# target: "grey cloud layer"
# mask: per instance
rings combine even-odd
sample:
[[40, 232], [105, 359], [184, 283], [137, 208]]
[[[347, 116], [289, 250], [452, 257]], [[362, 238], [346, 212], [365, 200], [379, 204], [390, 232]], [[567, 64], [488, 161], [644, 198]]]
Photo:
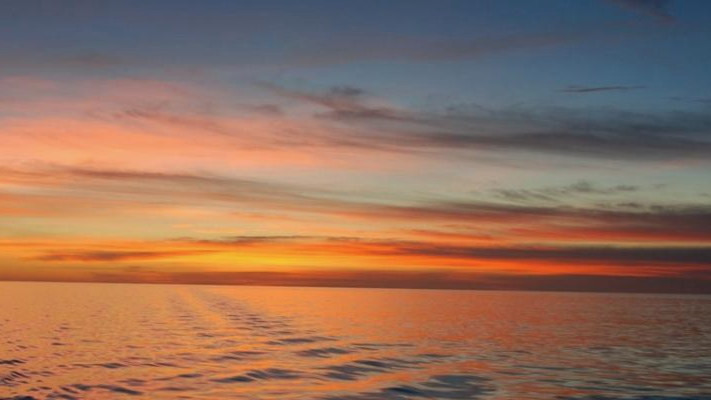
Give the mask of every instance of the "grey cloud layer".
[[[56, 166], [46, 166], [39, 169], [2, 169], [1, 182], [32, 186], [39, 197], [43, 190], [71, 201], [89, 196], [96, 201], [125, 198], [129, 201], [157, 205], [163, 204], [212, 205], [226, 212], [239, 210], [245, 206], [266, 211], [289, 211], [313, 215], [381, 221], [405, 221], [426, 223], [492, 224], [504, 227], [527, 227], [539, 229], [540, 223], [557, 232], [582, 232], [583, 228], [614, 234], [642, 238], [649, 236], [666, 237], [672, 241], [682, 238], [704, 241], [711, 240], [711, 204], [637, 204], [633, 207], [615, 204], [585, 207], [564, 206], [564, 202], [545, 202], [541, 205], [491, 202], [476, 198], [457, 201], [427, 200], [412, 200], [396, 204], [375, 200], [354, 200], [345, 193], [324, 190], [307, 186], [195, 173], [168, 173], [145, 171], [114, 170]], [[551, 197], [624, 193], [639, 189], [632, 185], [601, 187], [585, 182], [579, 182], [568, 186], [550, 188], [542, 194]], [[20, 199], [27, 205], [34, 195], [26, 195]], [[92, 212], [75, 208], [56, 212]], [[518, 193], [520, 198], [530, 193]]]
[[675, 18], [671, 14], [668, 9], [670, 2], [669, 0], [607, 0], [608, 2], [630, 10], [657, 18], [659, 21], [669, 23], [674, 22]]
[[620, 85], [610, 86], [588, 86], [570, 85], [560, 90], [561, 92], [572, 93], [586, 93], [618, 91], [625, 91], [643, 89], [647, 86], [624, 86]]
[[508, 201], [518, 202], [539, 201], [552, 202], [556, 203], [569, 198], [584, 195], [609, 195], [622, 194], [639, 191], [641, 187], [634, 185], [601, 186], [587, 181], [581, 180], [566, 186], [554, 187], [547, 187], [539, 189], [498, 189], [494, 190], [495, 196]]
[[[474, 106], [466, 107], [451, 107], [444, 112], [404, 109], [372, 104], [361, 92], [341, 93], [332, 89], [325, 92], [313, 92], [268, 85], [267, 88], [277, 95], [321, 108], [314, 116], [359, 129], [358, 137], [346, 138], [360, 146], [368, 145], [400, 151], [419, 151], [443, 149], [483, 151], [487, 152], [511, 150], [593, 158], [628, 160], [707, 159], [711, 156], [711, 117], [706, 113], [694, 111], [670, 111], [663, 113], [645, 113], [611, 109], [585, 109], [559, 108], [537, 109], [516, 108], [492, 110]], [[343, 144], [337, 136], [331, 138], [333, 145]]]
[[234, 272], [214, 271], [188, 272], [169, 272], [151, 267], [133, 266], [110, 271], [104, 269], [96, 270], [92, 275], [92, 280], [108, 282], [147, 282], [201, 284], [308, 286], [407, 288], [501, 290], [591, 291], [597, 292], [702, 293], [711, 294], [711, 280], [701, 279], [697, 276], [659, 277], [631, 276], [614, 276], [587, 274], [561, 274], [545, 275], [476, 273], [441, 271], [396, 271], [380, 270], [358, 271], [310, 271], [280, 272], [259, 270]]

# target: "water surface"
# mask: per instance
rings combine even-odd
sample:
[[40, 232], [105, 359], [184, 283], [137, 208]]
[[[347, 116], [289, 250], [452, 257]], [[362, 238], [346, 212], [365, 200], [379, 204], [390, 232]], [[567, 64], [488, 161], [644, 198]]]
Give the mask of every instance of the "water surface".
[[554, 399], [587, 400], [620, 399], [651, 400], [711, 399], [711, 297], [707, 296], [354, 289], [0, 282], [0, 399], [354, 399]]

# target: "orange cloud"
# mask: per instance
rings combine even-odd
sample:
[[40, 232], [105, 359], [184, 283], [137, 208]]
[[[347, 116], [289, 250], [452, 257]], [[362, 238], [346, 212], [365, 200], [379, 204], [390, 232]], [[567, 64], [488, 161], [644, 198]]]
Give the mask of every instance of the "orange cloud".
[[[0, 122], [0, 148], [9, 149], [0, 159], [0, 248], [0, 279], [33, 279], [211, 283], [320, 284], [453, 287], [527, 287], [517, 277], [527, 276], [534, 282], [580, 282], [574, 276], [662, 278], [710, 280], [711, 208], [697, 203], [645, 204], [630, 207], [573, 202], [581, 195], [630, 196], [632, 185], [582, 186], [555, 191], [508, 191], [508, 197], [492, 200], [466, 189], [460, 166], [428, 172], [431, 153], [421, 142], [417, 151], [398, 146], [389, 140], [368, 142], [379, 134], [375, 122], [364, 136], [362, 128], [345, 123], [351, 118], [417, 124], [417, 116], [396, 107], [371, 101], [355, 88], [338, 88], [324, 94], [289, 94], [288, 99], [328, 109], [315, 116], [280, 108], [256, 111], [217, 90], [158, 80], [85, 80], [72, 87], [55, 81], [18, 78], [0, 80], [0, 100], [4, 107]], [[400, 182], [388, 173], [404, 167], [411, 180]], [[441, 186], [437, 180], [452, 173], [460, 177]], [[419, 173], [431, 174], [427, 186], [418, 182]]]

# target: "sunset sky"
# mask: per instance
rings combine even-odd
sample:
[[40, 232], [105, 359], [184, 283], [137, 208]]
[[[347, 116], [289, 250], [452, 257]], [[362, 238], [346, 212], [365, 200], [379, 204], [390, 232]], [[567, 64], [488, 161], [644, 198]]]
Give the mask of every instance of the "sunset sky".
[[61, 1], [0, 1], [0, 280], [33, 280], [504, 289], [691, 292], [711, 292], [711, 2], [703, 0], [409, 1], [170, 1], [125, 2]]

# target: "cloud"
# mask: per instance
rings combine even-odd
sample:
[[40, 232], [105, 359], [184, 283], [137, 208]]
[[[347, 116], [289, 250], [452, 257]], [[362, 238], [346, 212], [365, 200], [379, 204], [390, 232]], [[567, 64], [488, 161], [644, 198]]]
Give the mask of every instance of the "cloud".
[[[701, 279], [697, 276], [656, 277], [652, 276], [617, 276], [590, 274], [501, 274], [485, 272], [474, 272], [431, 270], [395, 270], [373, 269], [365, 271], [332, 270], [328, 271], [318, 270], [273, 271], [266, 270], [230, 271], [205, 270], [201, 271], [172, 271], [144, 266], [131, 266], [112, 270], [96, 269], [83, 274], [70, 277], [56, 276], [57, 281], [116, 282], [229, 285], [298, 286], [333, 287], [390, 288], [453, 289], [495, 290], [526, 290], [580, 292], [613, 292], [711, 294], [711, 279]], [[37, 280], [37, 276], [13, 275], [12, 280]]]
[[45, 52], [26, 51], [10, 53], [6, 53], [0, 56], [0, 67], [9, 70], [16, 70], [25, 73], [28, 71], [60, 71], [83, 72], [87, 71], [96, 72], [105, 71], [121, 67], [125, 67], [129, 65], [127, 61], [119, 56], [97, 51], [75, 52], [60, 53], [52, 49]]
[[[382, 157], [385, 151], [392, 153], [398, 150], [378, 148], [378, 144], [360, 140], [338, 132], [348, 130], [321, 119], [314, 119], [284, 109], [284, 105], [277, 102], [256, 103], [258, 108], [233, 103], [224, 91], [167, 81], [140, 79], [89, 79], [74, 83], [54, 80], [16, 79], [0, 79], [0, 103], [4, 104], [0, 116], [1, 146], [16, 149], [7, 159], [11, 161], [25, 161], [40, 153], [43, 161], [66, 164], [82, 160], [101, 160], [102, 164], [124, 165], [128, 162], [140, 168], [153, 168], [174, 165], [262, 168], [272, 169], [276, 165], [295, 167], [327, 166], [340, 168], [358, 166], [363, 169], [363, 160]], [[344, 86], [333, 88], [330, 98], [369, 97]], [[150, 156], [135, 158], [136, 151]]]
[[624, 91], [644, 89], [647, 87], [645, 86], [598, 86], [594, 87], [586, 86], [572, 85], [558, 91], [569, 93], [590, 93], [599, 92], [620, 91]]
[[562, 247], [536, 248], [514, 247], [476, 247], [408, 244], [396, 247], [394, 251], [401, 255], [424, 255], [432, 257], [485, 259], [500, 260], [565, 262], [608, 263], [612, 265], [637, 265], [641, 264], [648, 265], [666, 264], [675, 266], [694, 265], [711, 268], [711, 247], [617, 247], [605, 246], [583, 247]]
[[[118, 192], [128, 192], [147, 195], [177, 195], [202, 194], [208, 198], [213, 194], [216, 200], [222, 197], [229, 201], [228, 194], [232, 194], [234, 200], [270, 197], [295, 198], [301, 197], [296, 191], [301, 187], [294, 185], [273, 183], [262, 181], [220, 176], [207, 173], [189, 173], [148, 171], [121, 169], [94, 168], [49, 164], [41, 164], [33, 168], [0, 168], [2, 175], [0, 182], [30, 185], [48, 188], [59, 186], [70, 187], [74, 190], [92, 192], [98, 194], [104, 193], [108, 195]], [[312, 193], [319, 192], [314, 189]]]
[[300, 48], [298, 52], [289, 53], [286, 58], [286, 62], [291, 65], [328, 65], [387, 60], [398, 60], [414, 62], [427, 62], [472, 59], [517, 50], [553, 47], [582, 40], [600, 33], [580, 30], [576, 31], [546, 32], [476, 37], [456, 40], [432, 39], [410, 36], [379, 38], [368, 37], [349, 40], [343, 38], [321, 44], [318, 49]]
[[[486, 157], [489, 162], [509, 163], [513, 160], [526, 160], [513, 153], [528, 155], [544, 154], [572, 158], [579, 162], [618, 160], [630, 163], [675, 160], [707, 160], [711, 154], [711, 116], [700, 111], [634, 112], [611, 108], [599, 109], [560, 107], [509, 107], [490, 109], [474, 104], [448, 105], [441, 109], [414, 109], [395, 105], [359, 87], [343, 84], [315, 91], [262, 82], [260, 87], [276, 98], [269, 104], [277, 106], [238, 116], [227, 114], [208, 91], [158, 81], [126, 80], [114, 82], [95, 82], [77, 89], [55, 82], [28, 82], [15, 80], [0, 85], [10, 87], [10, 92], [0, 91], [0, 101], [9, 101], [13, 118], [0, 118], [3, 145], [17, 149], [12, 158], [41, 153], [47, 162], [68, 163], [98, 154], [109, 163], [119, 165], [130, 159], [142, 168], [179, 163], [185, 165], [258, 166], [272, 168], [276, 164], [294, 166], [324, 165], [362, 168], [372, 164], [363, 162], [365, 158], [390, 166], [413, 161], [427, 162], [453, 158], [468, 160]], [[47, 91], [40, 88], [53, 84], [57, 86], [46, 100]], [[148, 152], [152, 157], [134, 158], [135, 151]], [[61, 94], [73, 90], [79, 91], [68, 99]], [[12, 93], [32, 98], [20, 102]]]
[[322, 214], [321, 208], [327, 210], [337, 208], [340, 201], [332, 200], [333, 194], [321, 188], [251, 179], [243, 179], [204, 173], [148, 171], [75, 167], [43, 164], [30, 168], [0, 168], [0, 189], [8, 188], [0, 192], [0, 214], [19, 217], [68, 218], [83, 216], [121, 215], [127, 213], [134, 216], [143, 215], [165, 218], [180, 218], [180, 215], [172, 215], [172, 210], [193, 210], [211, 215], [218, 214], [231, 220], [241, 219], [238, 213], [247, 211], [257, 215], [273, 213], [285, 214], [284, 220], [296, 217], [293, 213], [306, 212]]
[[[646, 160], [683, 158], [705, 158], [711, 155], [711, 143], [708, 139], [708, 134], [711, 130], [711, 119], [699, 113], [685, 112], [669, 112], [665, 114], [650, 115], [616, 110], [580, 110], [559, 108], [536, 112], [525, 110], [505, 110], [476, 115], [452, 116], [462, 118], [462, 122], [439, 122], [442, 127], [438, 132], [426, 132], [420, 135], [423, 144], [505, 150], [517, 150], [540, 153], [620, 159], [641, 161]], [[483, 129], [472, 126], [478, 120]]]
[[587, 181], [581, 180], [566, 186], [554, 187], [549, 187], [538, 189], [498, 189], [494, 190], [495, 196], [508, 201], [519, 202], [537, 201], [552, 202], [558, 202], [567, 198], [579, 196], [591, 195], [600, 196], [631, 193], [641, 190], [640, 186], [632, 185], [618, 185], [606, 187], [595, 184]]
[[109, 262], [122, 261], [139, 260], [162, 259], [203, 254], [206, 252], [198, 251], [80, 251], [76, 252], [51, 252], [32, 259], [39, 261], [62, 262], [72, 261], [85, 262]]
[[618, 185], [610, 187], [599, 187], [592, 183], [585, 181], [579, 181], [567, 186], [556, 189], [551, 189], [558, 194], [572, 194], [576, 193], [589, 194], [610, 194], [631, 192], [638, 191], [640, 187], [633, 185]]
[[524, 239], [537, 241], [544, 240], [561, 240], [600, 241], [612, 240], [623, 241], [646, 241], [655, 240], [708, 242], [711, 238], [711, 209], [708, 205], [668, 206], [647, 205], [633, 210], [623, 207], [592, 208], [548, 205], [519, 205], [471, 201], [467, 202], [429, 202], [410, 205], [362, 204], [352, 203], [321, 211], [375, 221], [397, 221], [468, 224], [477, 229], [477, 233], [499, 232], [503, 238], [516, 239], [516, 235], [530, 229], [530, 234], [524, 235]]
[[123, 109], [117, 112], [112, 113], [111, 117], [116, 120], [130, 120], [150, 122], [163, 125], [196, 131], [201, 131], [221, 135], [232, 135], [236, 132], [218, 121], [218, 118], [214, 118], [194, 112], [181, 112], [167, 109], [164, 105], [144, 107], [132, 107]]
[[[436, 231], [416, 232], [412, 236], [402, 235], [390, 239], [351, 236], [287, 235], [238, 235], [219, 237], [181, 237], [173, 239], [145, 241], [120, 241], [105, 239], [22, 241], [0, 241], [5, 257], [22, 254], [20, 261], [38, 263], [24, 273], [0, 270], [0, 279], [35, 279], [31, 272], [42, 271], [43, 265], [61, 263], [63, 269], [50, 272], [53, 279], [125, 282], [135, 282], [329, 286], [500, 289], [629, 291], [695, 291], [711, 288], [711, 252], [708, 216], [698, 226], [706, 226], [707, 243], [698, 245], [661, 243], [617, 245], [601, 244], [532, 244], [498, 241], [496, 237], [485, 237], [484, 242], [466, 243], [467, 237], [440, 235]], [[239, 265], [239, 270], [213, 270], [213, 265], [201, 257], [213, 255], [232, 268]], [[467, 227], [476, 241], [481, 239], [481, 223]], [[148, 261], [152, 267], [123, 266], [125, 262]], [[269, 261], [289, 259], [288, 267]]]
[[260, 104], [258, 105], [250, 106], [249, 109], [257, 113], [269, 116], [280, 116], [284, 114], [283, 110], [280, 106], [273, 104]]
[[53, 64], [56, 66], [64, 66], [68, 68], [74, 68], [78, 69], [83, 68], [89, 68], [96, 69], [116, 67], [124, 65], [125, 61], [119, 57], [99, 52], [86, 52], [82, 53], [79, 53], [54, 57], [53, 59], [49, 60], [49, 64]]
[[328, 112], [318, 114], [319, 116], [337, 119], [356, 119], [406, 120], [407, 116], [401, 114], [401, 111], [385, 106], [376, 106], [367, 104], [366, 96], [368, 92], [362, 89], [351, 86], [333, 86], [323, 91], [311, 91], [292, 89], [270, 83], [261, 83], [260, 86], [273, 93], [286, 98], [326, 108]]
[[668, 23], [672, 23], [676, 20], [674, 16], [672, 16], [668, 10], [669, 0], [605, 0], [611, 3], [626, 9], [643, 14], [654, 17], [661, 22]]
[[[221, 252], [243, 251], [247, 247], [275, 254], [313, 250], [324, 256], [378, 256], [395, 259], [402, 257], [423, 257], [425, 263], [429, 260], [450, 260], [450, 266], [458, 266], [457, 260], [481, 261], [486, 260], [523, 262], [519, 268], [535, 270], [538, 261], [567, 264], [574, 271], [576, 265], [602, 264], [611, 267], [621, 266], [638, 267], [643, 271], [650, 266], [662, 265], [674, 267], [666, 272], [675, 275], [675, 270], [684, 271], [688, 266], [711, 270], [711, 246], [669, 245], [620, 246], [602, 245], [513, 245], [509, 244], [459, 245], [399, 239], [370, 239], [354, 237], [305, 236], [289, 236], [240, 236], [217, 239], [179, 238], [162, 242], [142, 242], [140, 246], [181, 246], [186, 250], [156, 251], [97, 251], [51, 252], [35, 259], [43, 261], [108, 261], [178, 257]], [[527, 262], [531, 267], [525, 268]]]
[[187, 237], [177, 238], [173, 240], [178, 243], [188, 243], [201, 245], [216, 246], [220, 248], [232, 248], [253, 245], [295, 242], [304, 242], [314, 240], [333, 240], [337, 238], [302, 235], [241, 235], [237, 236], [229, 236], [216, 239], [203, 239]]
[[669, 97], [670, 100], [682, 102], [689, 102], [706, 105], [711, 104], [711, 98], [696, 98], [677, 96], [672, 96], [674, 97]]
[[347, 146], [368, 147], [400, 152], [427, 152], [432, 153], [448, 151], [450, 156], [464, 152], [483, 153], [514, 151], [552, 154], [574, 157], [584, 156], [593, 159], [615, 159], [629, 161], [639, 161], [681, 159], [708, 159], [711, 155], [711, 117], [706, 113], [691, 111], [670, 111], [663, 113], [633, 112], [611, 108], [599, 109], [578, 109], [561, 107], [547, 108], [515, 108], [487, 109], [475, 105], [464, 107], [449, 107], [443, 112], [401, 109], [385, 105], [375, 105], [360, 96], [334, 96], [330, 91], [317, 93], [271, 85], [270, 89], [273, 93], [325, 109], [315, 113], [315, 117], [324, 117], [357, 130], [357, 136], [342, 137], [343, 132], [320, 138], [334, 146]]
[[567, 206], [562, 200], [569, 198], [621, 195], [641, 190], [639, 186], [629, 185], [602, 186], [581, 180], [568, 185], [538, 189], [506, 189], [494, 193], [508, 202], [493, 202], [476, 198], [453, 201], [402, 198], [396, 202], [351, 197], [347, 193], [311, 186], [223, 176], [206, 173], [189, 173], [107, 169], [50, 165], [24, 169], [0, 168], [0, 184], [33, 189], [0, 192], [0, 212], [48, 218], [52, 216], [90, 215], [94, 213], [111, 213], [122, 207], [132, 210], [145, 206], [154, 212], [171, 207], [196, 207], [213, 210], [226, 217], [240, 219], [240, 214], [230, 217], [230, 213], [247, 209], [258, 215], [277, 213], [306, 218], [323, 219], [348, 225], [354, 221], [368, 221], [376, 229], [392, 228], [392, 223], [425, 224], [430, 231], [434, 224], [465, 224], [477, 227], [479, 236], [495, 233], [513, 238], [527, 237], [552, 239], [563, 240], [567, 237], [589, 241], [614, 239], [628, 241], [673, 240], [711, 241], [711, 207], [703, 204], [606, 203], [586, 206]]

